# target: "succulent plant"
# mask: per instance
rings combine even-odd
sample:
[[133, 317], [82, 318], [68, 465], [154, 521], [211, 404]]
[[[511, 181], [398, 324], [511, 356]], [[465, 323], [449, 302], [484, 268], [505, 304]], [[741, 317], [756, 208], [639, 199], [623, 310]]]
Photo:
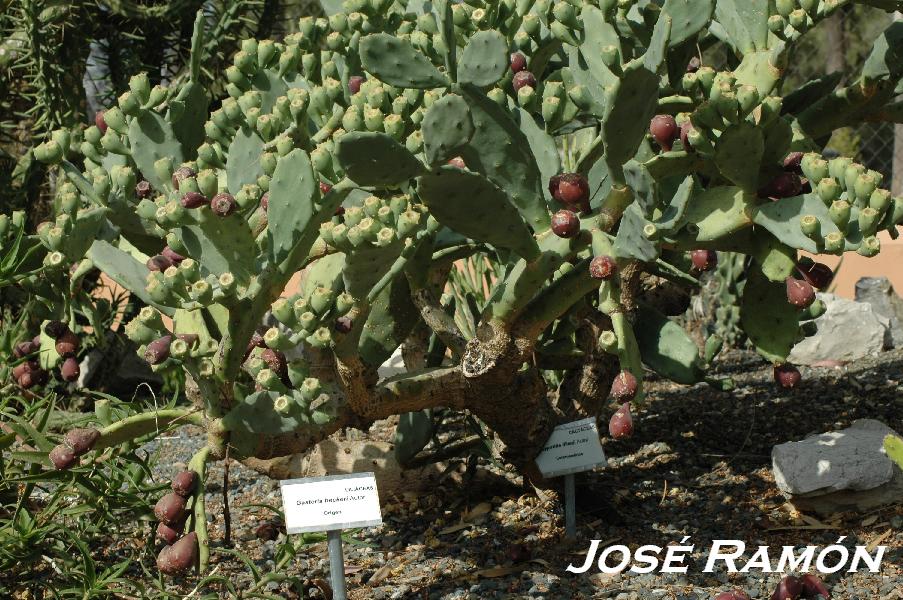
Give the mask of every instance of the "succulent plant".
[[[435, 2], [356, 2], [345, 17], [300, 19], [299, 32], [278, 43], [246, 39], [226, 73], [228, 97], [211, 105], [194, 55], [187, 80], [156, 94], [139, 80], [105, 114], [106, 131], [88, 127], [76, 158], [51, 139], [35, 156], [59, 167], [60, 181], [77, 206], [37, 232], [41, 244], [68, 262], [85, 258], [147, 305], [125, 328], [154, 369], [183, 369], [194, 383], [195, 418], [207, 427], [208, 443], [191, 463], [199, 488], [192, 502], [194, 531], [160, 554], [161, 571], [177, 573], [196, 555], [202, 570], [208, 560], [202, 487], [205, 462], [226, 457], [267, 459], [302, 452], [341, 428], [438, 407], [468, 410], [495, 434], [500, 457], [527, 471], [561, 416], [602, 418], [609, 397], [584, 390], [612, 390], [622, 403], [609, 425], [619, 439], [634, 430], [630, 407], [643, 405], [645, 367], [683, 385], [712, 380], [707, 370], [720, 344], [701, 349], [673, 319], [714, 251], [750, 257], [736, 319], [783, 386], [797, 385], [799, 374], [785, 360], [814, 314], [799, 252], [873, 256], [881, 249], [877, 235], [903, 222], [903, 201], [881, 188], [881, 176], [845, 158], [824, 159], [819, 151], [834, 129], [865, 119], [893, 119], [900, 112], [893, 99], [903, 72], [889, 62], [903, 23], [896, 23], [879, 39], [859, 78], [841, 89], [812, 84], [781, 97], [782, 73], [797, 38], [847, 1], [811, 2], [787, 21], [765, 0], [650, 3], [645, 9], [632, 2]], [[456, 260], [475, 256], [491, 261], [498, 276], [480, 283], [486, 301], [451, 301], [441, 293]], [[699, 42], [715, 43], [714, 32], [737, 60], [735, 70], [717, 72], [694, 56]], [[155, 431], [157, 414], [100, 432], [103, 446]], [[403, 344], [412, 363], [406, 375], [381, 379], [376, 369]], [[404, 431], [415, 454], [431, 440], [429, 419], [409, 419]], [[298, 292], [281, 298], [289, 279], [306, 270]], [[204, 44], [204, 19], [198, 16], [194, 45]], [[150, 192], [137, 194], [136, 181], [147, 181]], [[569, 210], [564, 228], [553, 214]], [[266, 314], [277, 324], [259, 330]], [[689, 252], [706, 252], [695, 266]]]

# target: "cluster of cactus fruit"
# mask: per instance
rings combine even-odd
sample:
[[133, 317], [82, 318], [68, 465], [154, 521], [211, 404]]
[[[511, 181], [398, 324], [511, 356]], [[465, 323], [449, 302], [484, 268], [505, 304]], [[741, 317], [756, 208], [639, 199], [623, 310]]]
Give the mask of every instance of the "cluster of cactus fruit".
[[43, 328], [44, 335], [37, 335], [30, 339], [15, 344], [12, 354], [15, 363], [10, 372], [12, 378], [22, 390], [28, 390], [35, 386], [41, 386], [48, 382], [51, 368], [58, 370], [59, 379], [65, 382], [75, 382], [79, 378], [81, 371], [77, 356], [81, 347], [81, 340], [66, 324], [59, 321], [47, 321]]
[[[903, 201], [881, 188], [881, 175], [847, 159], [823, 160], [819, 152], [834, 129], [868, 118], [898, 120], [903, 112], [893, 98], [903, 72], [892, 61], [903, 24], [895, 23], [877, 41], [860, 77], [844, 88], [828, 77], [781, 97], [782, 76], [797, 36], [849, 1], [821, 0], [774, 14], [774, 2], [584, 0], [421, 1], [345, 0], [343, 12], [300, 20], [298, 32], [280, 41], [246, 40], [226, 73], [228, 98], [208, 98], [193, 55], [189, 80], [171, 89], [135, 76], [127, 92], [84, 131], [58, 132], [34, 153], [39, 160], [59, 164], [60, 216], [37, 234], [62, 265], [88, 261], [146, 305], [125, 328], [154, 369], [181, 368], [190, 376], [190, 395], [209, 440], [193, 462], [203, 484], [203, 463], [230, 455], [265, 471], [265, 460], [304, 451], [342, 427], [365, 427], [375, 419], [439, 407], [469, 411], [493, 432], [498, 454], [531, 477], [538, 477], [533, 460], [557, 422], [582, 417], [603, 418], [616, 402], [609, 433], [621, 439], [633, 433], [631, 407], [641, 405], [646, 368], [681, 384], [726, 385], [707, 371], [722, 345], [713, 337], [702, 350], [670, 316], [682, 314], [701, 273], [716, 268], [720, 251], [752, 257], [739, 308], [740, 325], [785, 388], [799, 383], [799, 372], [785, 361], [795, 342], [814, 331], [813, 320], [825, 309], [813, 293], [828, 283], [831, 270], [799, 254], [878, 253], [878, 232], [893, 234], [903, 217]], [[497, 268], [484, 306], [450, 302], [442, 293], [455, 262], [473, 256], [488, 257]], [[734, 68], [719, 72], [701, 63], [698, 48], [724, 44]], [[377, 368], [401, 346], [409, 372], [380, 380]], [[206, 522], [195, 518], [199, 566], [205, 568]], [[409, 424], [399, 435], [427, 444], [430, 437]], [[127, 430], [145, 436], [157, 425], [150, 417]], [[289, 281], [303, 270], [298, 293], [283, 295]], [[203, 18], [198, 17], [194, 45], [203, 45]]]
[[[812, 574], [805, 574], [800, 577], [789, 575], [782, 578], [777, 587], [771, 596], [769, 600], [831, 600], [832, 597], [828, 588], [820, 578]], [[714, 600], [751, 600], [750, 596], [741, 589], [719, 593]]]
[[199, 544], [197, 535], [194, 531], [182, 536], [186, 523], [191, 513], [188, 503], [195, 494], [198, 487], [198, 474], [193, 470], [180, 471], [172, 480], [171, 485], [172, 492], [161, 497], [154, 508], [154, 514], [159, 521], [156, 533], [158, 539], [167, 545], [159, 553], [157, 560], [158, 569], [165, 574], [174, 575], [184, 572], [195, 565], [199, 556], [198, 548]]

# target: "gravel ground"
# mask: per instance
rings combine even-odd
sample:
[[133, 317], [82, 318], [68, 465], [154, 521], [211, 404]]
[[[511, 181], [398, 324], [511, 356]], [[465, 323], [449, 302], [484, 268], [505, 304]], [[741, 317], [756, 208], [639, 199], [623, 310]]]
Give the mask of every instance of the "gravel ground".
[[[719, 370], [735, 378], [738, 388], [728, 394], [703, 385], [688, 388], [652, 380], [649, 405], [635, 413], [636, 434], [626, 442], [603, 441], [611, 465], [604, 470], [577, 475], [578, 536], [574, 543], [564, 540], [561, 496], [525, 488], [519, 478], [485, 463], [467, 471], [462, 464], [450, 464], [445, 481], [426, 493], [407, 493], [383, 507], [384, 526], [351, 533], [345, 547], [349, 596], [355, 599], [613, 598], [617, 600], [656, 598], [693, 600], [707, 598], [732, 587], [744, 588], [755, 600], [769, 598], [781, 575], [753, 572], [748, 574], [702, 573], [706, 555], [713, 539], [740, 539], [749, 547], [770, 546], [775, 561], [783, 545], [827, 547], [843, 536], [847, 548], [873, 543], [890, 546], [879, 573], [841, 573], [826, 577], [836, 600], [903, 600], [903, 505], [864, 514], [842, 514], [823, 521], [797, 512], [777, 491], [769, 468], [772, 445], [843, 427], [860, 418], [875, 418], [903, 433], [903, 351], [894, 351], [838, 369], [803, 369], [804, 384], [790, 392], [775, 389], [769, 368], [752, 354], [734, 353], [726, 358]], [[253, 531], [273, 514], [255, 504], [282, 507], [277, 485], [232, 462], [229, 489], [234, 545], [265, 572], [273, 569], [284, 534], [273, 541], [260, 541]], [[676, 545], [687, 535], [695, 546], [687, 574], [604, 575], [594, 568], [581, 576], [564, 571], [568, 563], [582, 565], [590, 540], [601, 540], [601, 547], [623, 543], [634, 549], [644, 544]], [[304, 547], [281, 572], [302, 582], [299, 586], [270, 582], [265, 590], [285, 598], [329, 596], [326, 544], [318, 541]], [[222, 465], [212, 465], [207, 494], [214, 568], [243, 589], [251, 582], [248, 567], [222, 551]], [[187, 426], [171, 437], [148, 445], [161, 450], [158, 476], [166, 479], [184, 464], [204, 438]], [[383, 440], [390, 429], [381, 423], [369, 435]], [[182, 591], [192, 590], [197, 582], [191, 578], [176, 584]]]

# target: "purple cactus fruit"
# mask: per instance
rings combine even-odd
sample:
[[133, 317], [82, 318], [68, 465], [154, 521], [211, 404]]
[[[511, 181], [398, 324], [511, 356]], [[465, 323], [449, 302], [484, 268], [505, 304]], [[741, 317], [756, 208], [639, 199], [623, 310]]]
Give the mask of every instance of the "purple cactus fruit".
[[171, 525], [178, 523], [184, 517], [186, 508], [186, 499], [174, 492], [165, 495], [157, 502], [154, 508], [154, 513], [158, 521]]
[[447, 164], [455, 167], [459, 169], [466, 169], [466, 164], [462, 156], [457, 156], [447, 160]]
[[62, 336], [57, 339], [55, 347], [57, 353], [63, 358], [67, 358], [76, 355], [80, 347], [80, 340], [72, 331], [68, 330]]
[[321, 195], [324, 196], [329, 193], [332, 189], [331, 185], [325, 182], [321, 181], [320, 183], [319, 181], [319, 187]]
[[171, 488], [175, 493], [184, 498], [190, 497], [194, 492], [197, 486], [198, 476], [195, 471], [186, 470], [178, 473], [173, 479], [171, 484]]
[[351, 318], [346, 316], [337, 318], [334, 324], [335, 331], [343, 334], [347, 334], [352, 330], [353, 326], [353, 322]]
[[692, 152], [693, 150], [688, 137], [691, 131], [695, 129], [690, 121], [686, 120], [681, 124], [680, 129], [679, 137], [683, 147], [685, 151]]
[[173, 261], [164, 255], [161, 254], [150, 257], [146, 262], [146, 267], [151, 271], [157, 271], [161, 272], [164, 271], [173, 265]]
[[792, 152], [786, 156], [783, 162], [783, 167], [785, 171], [799, 174], [802, 173], [801, 163], [804, 153], [796, 151], [798, 152]]
[[686, 73], [695, 73], [699, 70], [701, 66], [701, 62], [698, 56], [693, 56], [690, 60], [686, 68]]
[[173, 250], [169, 246], [165, 246], [162, 250], [160, 254], [171, 261], [173, 265], [177, 265], [187, 258], [179, 254]]
[[105, 110], [100, 110], [96, 112], [94, 119], [95, 126], [100, 130], [101, 134], [104, 134], [107, 130], [108, 126], [105, 120]]
[[208, 199], [203, 194], [193, 191], [185, 193], [180, 199], [181, 206], [187, 209], [194, 209], [199, 208], [208, 204]]
[[44, 328], [44, 333], [56, 341], [66, 333], [70, 331], [67, 325], [60, 321], [49, 321]]
[[349, 77], [348, 84], [349, 94], [354, 95], [359, 92], [362, 85], [367, 79], [363, 76], [358, 75], [354, 75]]
[[533, 73], [527, 70], [523, 70], [516, 73], [513, 78], [512, 83], [514, 91], [517, 92], [524, 87], [536, 87], [536, 79]]
[[181, 534], [182, 527], [176, 528], [161, 522], [158, 525], [156, 532], [157, 538], [168, 545], [174, 544], [179, 538]]
[[78, 360], [73, 357], [68, 357], [63, 363], [60, 368], [60, 374], [62, 379], [67, 382], [74, 382], [80, 377], [80, 366]]
[[64, 436], [63, 443], [73, 451], [78, 457], [92, 449], [102, 434], [99, 430], [92, 428], [77, 428], [68, 431]]
[[816, 298], [815, 290], [811, 284], [804, 280], [797, 279], [793, 277], [789, 277], [785, 280], [787, 301], [798, 308], [806, 308], [812, 304]]
[[513, 73], [518, 73], [524, 71], [527, 67], [527, 60], [524, 54], [520, 52], [515, 52], [510, 54], [510, 68]]
[[145, 359], [149, 364], [154, 365], [159, 364], [169, 358], [172, 339], [172, 335], [166, 335], [149, 343], [146, 348], [144, 355]]
[[785, 576], [780, 582], [778, 587], [772, 595], [770, 600], [798, 600], [803, 590], [800, 580], [793, 576]]
[[26, 373], [35, 371], [41, 369], [37, 362], [33, 361], [26, 361], [15, 366], [12, 370], [12, 376], [17, 379]]
[[260, 200], [260, 206], [263, 211], [266, 212], [268, 211], [269, 196], [269, 192], [265, 192], [262, 196]]
[[805, 574], [800, 579], [800, 583], [802, 587], [802, 597], [808, 600], [816, 600], [818, 596], [822, 596], [824, 600], [831, 600], [831, 594], [829, 590], [822, 580], [813, 574]]
[[182, 334], [177, 334], [176, 338], [185, 342], [190, 348], [195, 346], [199, 339], [199, 335], [190, 333], [184, 333]]
[[589, 266], [590, 274], [594, 279], [609, 280], [617, 273], [617, 265], [613, 257], [607, 256], [599, 256], [593, 258]]
[[801, 263], [797, 265], [798, 271], [811, 286], [819, 290], [824, 290], [828, 288], [833, 280], [834, 272], [825, 264], [814, 262], [803, 264]]
[[680, 131], [675, 118], [671, 115], [661, 114], [653, 117], [650, 122], [649, 131], [656, 143], [666, 152], [670, 152], [674, 142], [680, 136]]
[[[589, 210], [589, 200], [590, 192], [588, 180], [582, 174], [576, 173], [566, 173], [558, 176], [553, 194], [556, 200], [572, 207], [576, 207], [585, 212]], [[550, 191], [553, 183], [550, 180]]]
[[732, 590], [734, 591], [723, 592], [719, 594], [715, 597], [715, 600], [750, 600], [749, 595], [745, 591], [739, 590]]
[[172, 175], [171, 180], [172, 185], [175, 190], [179, 191], [180, 182], [184, 179], [194, 177], [196, 176], [196, 172], [192, 168], [183, 166], [175, 170]]
[[227, 217], [235, 212], [237, 208], [237, 203], [232, 195], [227, 193], [219, 193], [210, 200], [210, 206], [213, 213], [221, 217]]
[[554, 234], [562, 238], [574, 238], [580, 231], [580, 220], [576, 213], [566, 208], [555, 213], [552, 217], [551, 224], [551, 228]]
[[797, 196], [801, 194], [802, 190], [802, 182], [798, 174], [791, 172], [782, 172], [775, 177], [758, 191], [759, 197], [779, 199]]
[[29, 340], [16, 344], [13, 350], [13, 354], [15, 358], [22, 358], [36, 352], [40, 349], [40, 342], [35, 344], [34, 340]]
[[691, 251], [690, 255], [691, 261], [695, 269], [702, 272], [710, 271], [717, 266], [717, 253], [713, 250], [698, 249]]
[[146, 180], [142, 180], [137, 183], [135, 187], [135, 192], [136, 196], [140, 199], [144, 199], [149, 197], [153, 194], [153, 189], [150, 183]]
[[629, 401], [633, 399], [637, 393], [638, 385], [636, 377], [630, 371], [622, 370], [616, 375], [612, 384], [610, 393], [613, 399], [621, 403]]
[[271, 541], [277, 539], [279, 533], [279, 529], [277, 524], [271, 521], [266, 521], [257, 526], [254, 533], [257, 538], [264, 541]]
[[633, 421], [629, 402], [625, 402], [614, 414], [609, 421], [609, 432], [612, 437], [617, 440], [626, 439], [632, 436], [633, 432]]
[[266, 348], [261, 352], [260, 357], [266, 364], [269, 369], [271, 370], [282, 379], [286, 378], [288, 373], [287, 368], [287, 363], [285, 355], [281, 351], [269, 348]]
[[173, 544], [162, 549], [157, 558], [157, 566], [161, 573], [172, 576], [182, 574], [196, 564], [198, 556], [198, 540], [196, 532], [191, 532], [180, 539]]
[[61, 444], [54, 447], [49, 454], [49, 458], [56, 470], [65, 470], [70, 468], [78, 462], [77, 456], [70, 448], [63, 444]]
[[801, 380], [801, 374], [795, 366], [788, 364], [782, 364], [780, 365], [775, 365], [773, 371], [775, 382], [785, 389], [792, 389], [798, 385]]

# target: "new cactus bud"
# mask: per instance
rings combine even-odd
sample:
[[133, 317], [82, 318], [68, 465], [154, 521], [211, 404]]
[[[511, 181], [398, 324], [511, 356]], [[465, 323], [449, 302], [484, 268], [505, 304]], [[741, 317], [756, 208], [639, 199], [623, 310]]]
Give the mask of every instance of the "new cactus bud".
[[286, 395], [279, 395], [273, 403], [273, 407], [276, 412], [284, 415], [289, 413], [293, 405], [292, 398]]
[[571, 210], [563, 209], [554, 214], [551, 221], [551, 228], [554, 234], [563, 238], [572, 238], [579, 234], [580, 230], [580, 221], [578, 216]]
[[819, 240], [821, 236], [821, 225], [819, 219], [813, 215], [805, 215], [800, 218], [800, 226], [803, 233], [808, 237], [815, 240]]
[[868, 201], [868, 206], [879, 213], [884, 214], [891, 205], [892, 203], [892, 197], [889, 191], [884, 189], [876, 189], [871, 195]]
[[158, 521], [171, 525], [178, 523], [182, 520], [185, 514], [186, 506], [186, 501], [184, 497], [174, 492], [165, 495], [159, 499], [154, 508], [154, 514]]
[[195, 471], [187, 470], [178, 473], [173, 479], [171, 484], [171, 488], [175, 493], [184, 498], [190, 497], [194, 492], [196, 488], [198, 479], [198, 475]]
[[173, 266], [173, 261], [164, 255], [160, 254], [161, 255], [156, 255], [150, 258], [146, 261], [146, 267], [151, 271], [157, 271], [162, 272]]
[[845, 242], [844, 235], [839, 232], [832, 232], [825, 235], [824, 242], [824, 248], [826, 252], [834, 254], [841, 254], [845, 249]]
[[617, 265], [613, 257], [607, 256], [598, 256], [593, 258], [589, 265], [590, 275], [595, 279], [607, 281], [613, 278], [617, 272]]
[[829, 209], [829, 215], [831, 219], [841, 231], [846, 231], [851, 215], [851, 206], [847, 201], [839, 200], [832, 203]]
[[615, 377], [611, 387], [610, 393], [611, 397], [619, 403], [627, 402], [631, 401], [635, 397], [638, 390], [638, 382], [635, 376], [630, 371], [622, 370]]
[[172, 342], [172, 335], [165, 335], [148, 344], [144, 354], [145, 360], [151, 365], [156, 365], [161, 363], [168, 359], [170, 354], [170, 346]]
[[782, 364], [780, 365], [775, 365], [773, 371], [774, 379], [777, 384], [786, 389], [792, 389], [801, 382], [801, 374], [795, 366], [788, 364]]
[[836, 179], [829, 177], [827, 177], [820, 180], [817, 185], [816, 190], [819, 196], [823, 202], [829, 205], [840, 198], [842, 190]]
[[865, 236], [872, 235], [877, 231], [881, 215], [875, 210], [869, 207], [866, 207], [859, 211], [858, 220], [859, 226], [861, 233]]
[[181, 534], [181, 531], [184, 526], [176, 528], [161, 522], [158, 525], [156, 532], [156, 538], [168, 545], [174, 544], [179, 538]]
[[198, 540], [196, 532], [191, 532], [180, 539], [170, 546], [163, 548], [157, 558], [157, 566], [161, 573], [168, 575], [178, 575], [186, 571], [196, 564], [198, 556]]
[[693, 267], [700, 272], [704, 272], [712, 270], [717, 266], [718, 259], [716, 250], [697, 249], [690, 252], [690, 256]]
[[56, 470], [67, 470], [78, 463], [78, 459], [74, 452], [70, 448], [63, 444], [61, 444], [54, 447], [49, 453], [48, 457]]
[[675, 118], [671, 115], [662, 114], [654, 116], [650, 123], [649, 131], [656, 143], [666, 152], [670, 152], [672, 148], [674, 141], [678, 139], [680, 132]]
[[785, 281], [786, 293], [787, 299], [789, 303], [800, 308], [805, 308], [811, 305], [815, 301], [816, 297], [814, 288], [807, 281], [794, 278], [789, 276]]
[[876, 236], [872, 235], [863, 239], [857, 251], [860, 255], [867, 257], [872, 257], [876, 255], [880, 252], [880, 241]]
[[55, 348], [57, 352], [61, 357], [66, 358], [76, 355], [80, 347], [80, 340], [72, 331], [68, 330], [56, 340]]
[[609, 421], [609, 432], [612, 437], [617, 440], [628, 439], [633, 435], [633, 420], [629, 402], [625, 402], [614, 414]]
[[523, 70], [516, 73], [515, 74], [512, 80], [512, 85], [515, 92], [520, 92], [521, 89], [528, 87], [536, 89], [536, 79], [533, 73], [527, 70]]
[[179, 190], [182, 180], [196, 177], [197, 173], [191, 168], [187, 166], [181, 166], [172, 173], [171, 179], [172, 187], [177, 191]]
[[311, 344], [314, 347], [324, 349], [330, 347], [332, 343], [332, 337], [329, 329], [325, 327], [320, 327], [312, 334], [307, 338], [307, 342]]
[[63, 443], [73, 451], [77, 456], [81, 456], [92, 449], [102, 434], [99, 430], [92, 428], [77, 428], [68, 431], [64, 436]]
[[778, 587], [772, 595], [770, 600], [797, 600], [803, 592], [803, 587], [800, 581], [794, 576], [785, 576], [779, 583]]
[[307, 378], [301, 383], [300, 390], [302, 396], [307, 402], [311, 402], [319, 396], [322, 388], [319, 380], [315, 378]]
[[220, 217], [227, 217], [235, 212], [238, 207], [237, 203], [232, 195], [227, 193], [219, 193], [210, 200], [210, 207], [213, 213]]
[[821, 596], [823, 600], [831, 600], [831, 594], [829, 590], [822, 580], [815, 575], [806, 573], [800, 578], [800, 582], [802, 589], [802, 597], [814, 600]]
[[527, 60], [524, 54], [520, 52], [515, 52], [510, 54], [510, 68], [513, 73], [518, 73], [526, 70], [527, 66]]

